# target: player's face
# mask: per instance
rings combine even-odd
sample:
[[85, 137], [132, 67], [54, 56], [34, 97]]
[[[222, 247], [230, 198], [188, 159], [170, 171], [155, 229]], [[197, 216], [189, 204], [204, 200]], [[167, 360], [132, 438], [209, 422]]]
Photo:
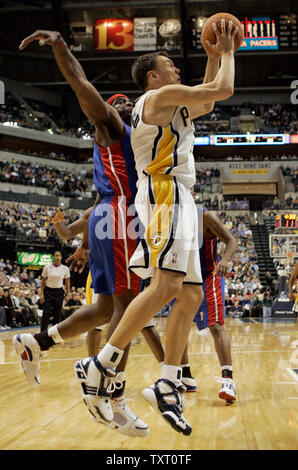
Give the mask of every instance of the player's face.
[[167, 57], [163, 56], [158, 56], [156, 59], [156, 66], [155, 71], [157, 72], [159, 80], [162, 85], [176, 84], [181, 83], [180, 74], [180, 70], [176, 67], [171, 59]]
[[129, 98], [123, 97], [118, 97], [120, 98], [116, 98], [113, 102], [112, 105], [118, 112], [121, 117], [126, 123], [130, 123], [133, 106], [133, 104]]

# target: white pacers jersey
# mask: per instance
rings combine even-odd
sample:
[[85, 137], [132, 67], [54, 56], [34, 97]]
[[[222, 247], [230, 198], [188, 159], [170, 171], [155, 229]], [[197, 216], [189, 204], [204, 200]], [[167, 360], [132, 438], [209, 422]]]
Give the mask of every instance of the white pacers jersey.
[[191, 188], [195, 183], [195, 166], [193, 154], [194, 134], [194, 126], [189, 116], [187, 107], [183, 106], [177, 106], [170, 124], [166, 127], [145, 124], [142, 119], [144, 103], [149, 94], [157, 91], [155, 90], [149, 90], [137, 100], [132, 116], [131, 142], [135, 158], [136, 169], [138, 174], [138, 186], [141, 179], [149, 175], [168, 175], [175, 176], [177, 180], [188, 188]]

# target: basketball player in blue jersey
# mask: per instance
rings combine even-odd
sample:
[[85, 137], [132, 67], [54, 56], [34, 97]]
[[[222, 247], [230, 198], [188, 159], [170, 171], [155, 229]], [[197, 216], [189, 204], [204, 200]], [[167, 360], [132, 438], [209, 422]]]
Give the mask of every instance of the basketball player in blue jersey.
[[[89, 246], [89, 262], [94, 293], [100, 294], [96, 304], [82, 307], [67, 319], [42, 334], [32, 335], [24, 334], [15, 336], [13, 342], [20, 357], [27, 380], [33, 385], [40, 385], [40, 351], [48, 349], [56, 343], [87, 331], [110, 321], [108, 337], [111, 335], [128, 305], [140, 291], [140, 278], [129, 270], [129, 260], [136, 248], [138, 240], [137, 236], [128, 236], [128, 231], [134, 227], [134, 214], [129, 212], [129, 206], [133, 203], [136, 192], [137, 175], [130, 140], [130, 121], [133, 105], [128, 97], [120, 93], [113, 96], [106, 103], [87, 78], [80, 64], [71, 53], [60, 33], [51, 31], [37, 31], [22, 42], [20, 46], [21, 51], [33, 41], [38, 40], [40, 45], [50, 45], [60, 70], [77, 96], [82, 110], [95, 126], [94, 161], [94, 183], [100, 198], [100, 202], [91, 213], [88, 226], [81, 249], [87, 251]], [[119, 432], [133, 436], [147, 436], [149, 427], [129, 409], [124, 398], [124, 372], [129, 348], [128, 344], [118, 369], [121, 373], [117, 377], [117, 384], [113, 383], [109, 390], [113, 397], [107, 414], [98, 419], [95, 388], [92, 396], [92, 389], [85, 388], [84, 401], [88, 406], [93, 419], [100, 422], [104, 420], [111, 428]], [[112, 233], [106, 233], [104, 229], [107, 222]]]
[[[136, 196], [136, 208], [145, 230], [144, 235], [130, 261], [130, 269], [144, 279], [152, 276], [152, 283], [130, 303], [113, 334], [98, 356], [77, 361], [75, 368], [77, 378], [83, 389], [96, 390], [92, 411], [104, 422], [100, 415], [109, 416], [110, 410], [108, 395], [109, 387], [117, 378], [116, 370], [126, 347], [132, 339], [160, 309], [176, 296], [176, 301], [167, 322], [165, 353], [165, 359], [159, 380], [142, 392], [146, 399], [176, 431], [189, 435], [193, 430], [183, 415], [183, 393], [185, 389], [182, 383], [180, 361], [187, 343], [193, 319], [203, 297], [198, 241], [198, 223], [195, 204], [190, 192], [195, 180], [195, 168], [192, 150], [194, 137], [192, 119], [210, 112], [215, 102], [226, 99], [233, 95], [235, 70], [234, 65], [234, 38], [237, 30], [230, 21], [227, 29], [223, 19], [220, 33], [214, 23], [217, 41], [214, 47], [220, 59], [208, 57], [205, 82], [201, 85], [191, 87], [180, 84], [180, 73], [166, 53], [152, 53], [139, 57], [133, 65], [133, 78], [145, 94], [137, 101], [132, 116], [132, 133], [131, 138], [138, 175], [138, 192]], [[86, 400], [86, 405], [91, 408]]]

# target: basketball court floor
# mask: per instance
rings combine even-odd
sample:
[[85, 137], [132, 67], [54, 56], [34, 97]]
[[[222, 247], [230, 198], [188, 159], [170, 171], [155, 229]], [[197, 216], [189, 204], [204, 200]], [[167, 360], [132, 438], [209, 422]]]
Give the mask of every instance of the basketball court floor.
[[[194, 429], [188, 438], [175, 432], [143, 399], [141, 391], [159, 377], [159, 366], [141, 335], [134, 339], [128, 364], [126, 397], [129, 405], [150, 427], [150, 435], [144, 438], [133, 438], [120, 434], [92, 421], [81, 398], [80, 389], [75, 378], [73, 367], [76, 360], [87, 355], [86, 339], [83, 335], [43, 353], [41, 361], [41, 386], [32, 390], [27, 383], [11, 341], [16, 330], [0, 332], [0, 450], [251, 450], [298, 450], [298, 322], [289, 320], [230, 319], [226, 320], [226, 329], [231, 339], [235, 382], [237, 387], [238, 399], [233, 405], [226, 405], [217, 395], [220, 385], [216, 377], [220, 377], [220, 370], [211, 336], [207, 329], [200, 335], [193, 324], [189, 344], [189, 349], [192, 372], [198, 383], [198, 392], [187, 394], [185, 415]], [[156, 318], [156, 326], [163, 341], [166, 318]], [[102, 338], [102, 346], [105, 341], [105, 331]], [[35, 332], [36, 328], [24, 330]]]

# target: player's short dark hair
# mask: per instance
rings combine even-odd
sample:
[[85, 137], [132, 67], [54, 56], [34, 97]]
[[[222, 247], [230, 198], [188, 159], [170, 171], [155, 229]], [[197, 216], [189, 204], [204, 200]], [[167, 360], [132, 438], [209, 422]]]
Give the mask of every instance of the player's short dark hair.
[[134, 62], [131, 70], [133, 79], [139, 88], [143, 91], [145, 90], [148, 84], [148, 80], [147, 73], [156, 67], [156, 60], [158, 56], [162, 56], [169, 57], [166, 51], [159, 51], [151, 53], [145, 54], [137, 58]]

